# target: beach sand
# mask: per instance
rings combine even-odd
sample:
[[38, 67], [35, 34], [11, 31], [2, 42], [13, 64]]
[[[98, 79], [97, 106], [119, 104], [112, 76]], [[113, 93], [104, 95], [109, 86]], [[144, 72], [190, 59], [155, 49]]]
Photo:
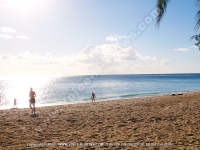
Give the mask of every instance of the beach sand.
[[127, 149], [139, 149], [162, 150], [178, 149], [182, 150], [187, 149], [196, 150], [200, 150], [200, 92], [193, 92], [189, 93], [185, 93], [182, 95], [166, 95], [151, 97], [119, 100], [105, 101], [96, 101], [96, 103], [86, 103], [57, 106], [41, 107], [36, 109], [36, 116], [31, 115], [31, 109], [20, 109], [0, 110], [0, 149], [73, 149], [88, 150], [103, 149], [107, 150], [112, 149], [116, 150]]

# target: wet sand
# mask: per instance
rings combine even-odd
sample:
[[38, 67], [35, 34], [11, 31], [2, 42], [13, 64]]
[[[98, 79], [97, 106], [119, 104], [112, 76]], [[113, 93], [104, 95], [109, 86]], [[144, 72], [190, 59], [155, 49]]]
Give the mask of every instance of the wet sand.
[[91, 103], [87, 103], [67, 105], [58, 106], [42, 107], [36, 109], [36, 115], [31, 115], [31, 109], [20, 109], [0, 110], [0, 149], [73, 149], [88, 150], [103, 149], [107, 150], [112, 149], [116, 150], [127, 149], [140, 149], [161, 150], [178, 149], [182, 150], [187, 149], [196, 150], [200, 150], [200, 92], [194, 92], [190, 93], [185, 93], [182, 95], [166, 95], [151, 97], [130, 99], [106, 101]]

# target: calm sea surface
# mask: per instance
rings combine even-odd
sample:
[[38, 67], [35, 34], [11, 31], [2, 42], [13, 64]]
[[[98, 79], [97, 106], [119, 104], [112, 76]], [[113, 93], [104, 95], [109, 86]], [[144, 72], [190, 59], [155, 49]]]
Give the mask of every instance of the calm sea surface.
[[0, 79], [0, 109], [6, 109], [13, 108], [13, 101], [16, 97], [17, 101], [18, 108], [29, 108], [29, 103], [28, 99], [30, 86], [35, 91], [37, 95], [36, 100], [36, 106], [44, 106], [64, 104], [68, 104], [84, 102], [91, 102], [91, 92], [95, 92], [97, 101], [103, 100], [122, 99], [137, 97], [154, 96], [152, 95], [167, 94], [178, 93], [194, 91], [200, 91], [200, 74], [157, 74], [152, 75], [148, 74], [149, 75], [99, 75], [75, 76], [55, 78], [22, 78], [4, 79]]

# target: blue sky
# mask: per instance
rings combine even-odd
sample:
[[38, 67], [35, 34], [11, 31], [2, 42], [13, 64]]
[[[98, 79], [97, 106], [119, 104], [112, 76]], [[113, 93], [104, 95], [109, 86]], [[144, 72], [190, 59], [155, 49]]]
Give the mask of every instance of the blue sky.
[[0, 77], [11, 76], [60, 76], [90, 74], [122, 74], [173, 73], [200, 73], [200, 65], [200, 51], [194, 45], [195, 41], [190, 41], [190, 37], [198, 33], [194, 29], [195, 23], [195, 16], [198, 9], [195, 6], [195, 1], [187, 0], [182, 0], [181, 5], [179, 1], [173, 0], [169, 3], [166, 14], [161, 22], [159, 29], [155, 27], [155, 9], [156, 1], [140, 0], [0, 0]]

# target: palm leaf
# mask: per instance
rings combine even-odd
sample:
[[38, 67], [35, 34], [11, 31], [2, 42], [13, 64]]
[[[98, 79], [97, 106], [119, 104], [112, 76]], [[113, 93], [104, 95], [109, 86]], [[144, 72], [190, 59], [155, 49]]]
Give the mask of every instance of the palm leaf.
[[[196, 14], [196, 18], [195, 18], [197, 22], [196, 23], [195, 28], [196, 32], [199, 28], [200, 26], [200, 9], [199, 10]], [[196, 6], [196, 7], [200, 8], [200, 4], [200, 0], [196, 0], [195, 4]]]
[[200, 0], [196, 0], [195, 4], [198, 8], [200, 5]]
[[198, 30], [200, 26], [200, 9], [196, 14], [196, 20], [197, 22], [195, 26], [195, 30]]
[[197, 43], [194, 44], [196, 47], [197, 45], [200, 51], [200, 33], [199, 35], [195, 35], [190, 38], [190, 40], [193, 39], [195, 39]]
[[170, 0], [157, 0], [157, 4], [156, 5], [158, 14], [156, 22], [156, 25], [159, 26], [161, 19], [162, 19], [165, 12], [166, 11], [168, 2], [170, 2]]

